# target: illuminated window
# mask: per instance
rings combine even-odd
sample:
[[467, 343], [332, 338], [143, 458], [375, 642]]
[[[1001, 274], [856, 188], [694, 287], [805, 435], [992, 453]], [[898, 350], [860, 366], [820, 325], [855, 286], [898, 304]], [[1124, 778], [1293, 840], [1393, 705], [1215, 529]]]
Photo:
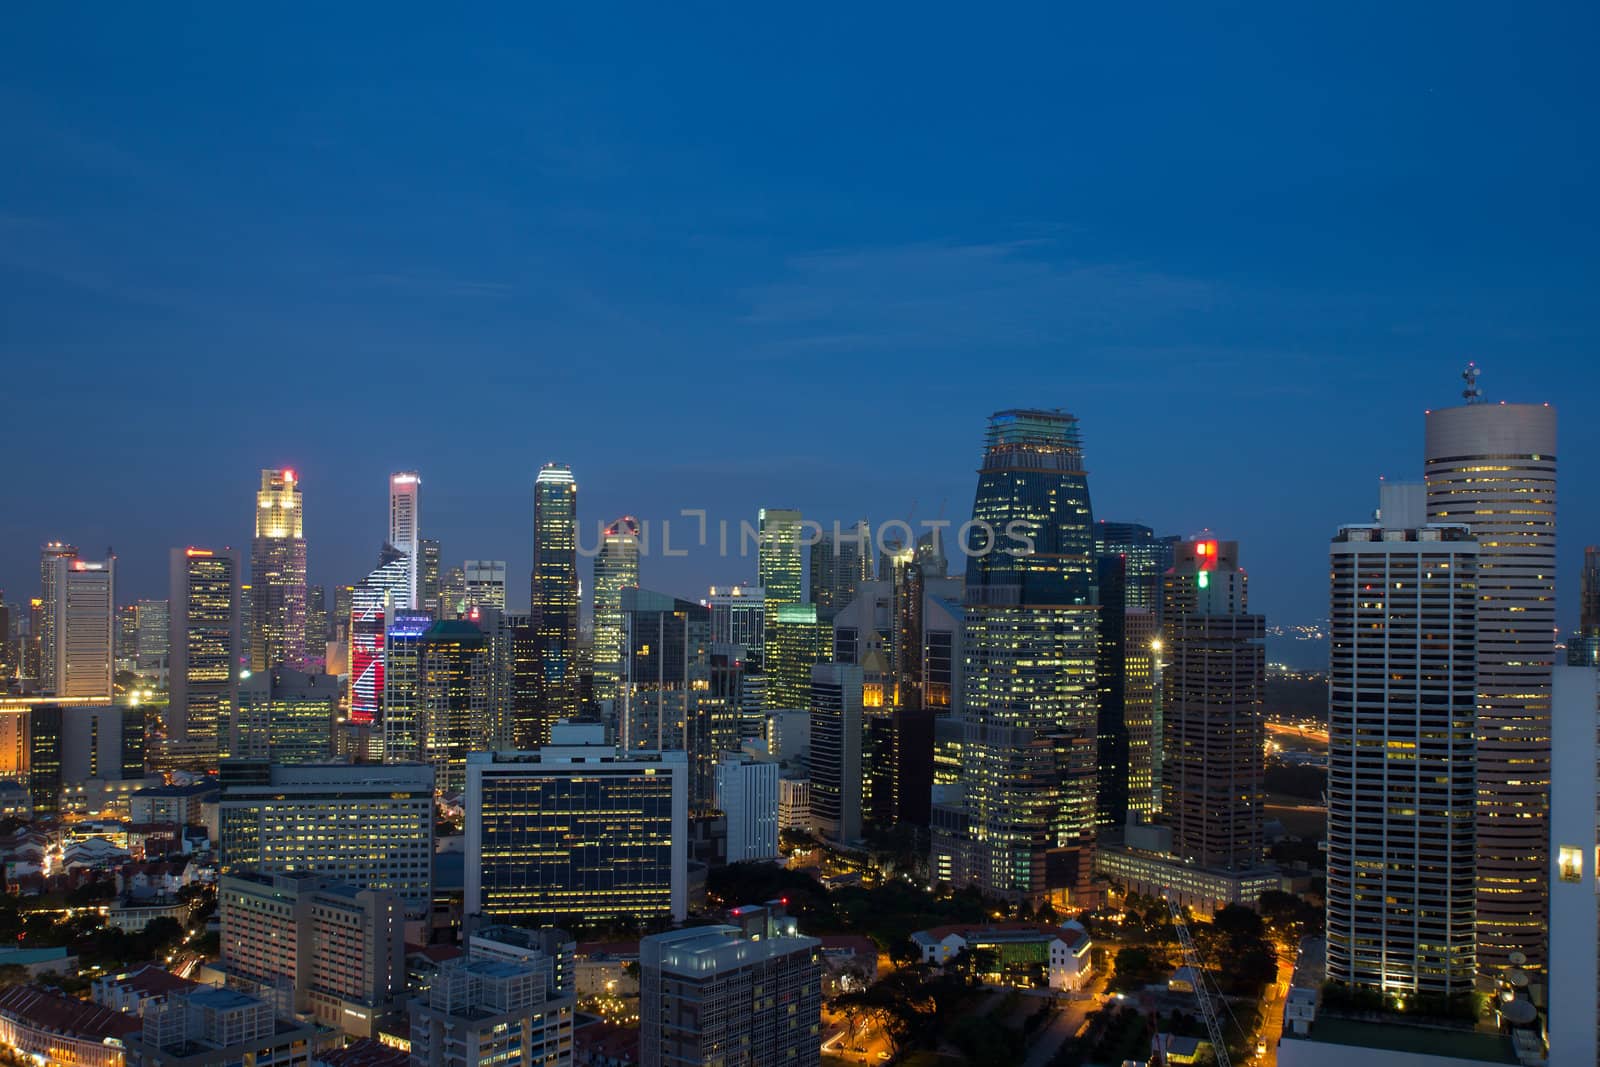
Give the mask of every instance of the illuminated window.
[[1558, 868], [1561, 881], [1573, 883], [1580, 882], [1582, 878], [1582, 852], [1580, 848], [1568, 846], [1560, 846], [1559, 851]]

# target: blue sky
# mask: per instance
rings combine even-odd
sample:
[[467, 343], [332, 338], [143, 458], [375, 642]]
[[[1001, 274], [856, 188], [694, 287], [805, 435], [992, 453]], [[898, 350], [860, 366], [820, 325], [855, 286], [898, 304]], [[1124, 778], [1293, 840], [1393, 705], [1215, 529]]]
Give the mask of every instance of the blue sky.
[[[303, 473], [313, 581], [351, 581], [369, 568], [383, 534], [387, 472], [422, 471], [424, 531], [442, 539], [446, 559], [505, 558], [524, 598], [534, 471], [549, 459], [573, 464], [585, 522], [700, 507], [736, 522], [762, 505], [797, 506], [818, 518], [965, 517], [988, 412], [1011, 406], [1063, 406], [1081, 417], [1096, 513], [1187, 534], [1206, 526], [1242, 541], [1256, 606], [1285, 623], [1325, 613], [1327, 537], [1371, 508], [1377, 478], [1419, 475], [1423, 408], [1453, 402], [1465, 360], [1479, 360], [1490, 399], [1552, 401], [1562, 409], [1563, 582], [1584, 542], [1600, 540], [1600, 434], [1583, 409], [1593, 398], [1597, 271], [1595, 10], [1592, 5], [1362, 4], [1335, 7], [873, 6], [791, 9], [640, 5], [525, 6], [123, 7], [17, 9], [0, 48], [0, 378], [10, 504], [0, 512], [0, 585], [13, 603], [35, 592], [40, 540], [117, 547], [126, 596], [163, 595], [166, 548], [187, 543], [247, 543], [257, 468], [289, 464]], [[753, 562], [694, 555], [646, 562], [645, 584], [682, 594], [753, 575]]]

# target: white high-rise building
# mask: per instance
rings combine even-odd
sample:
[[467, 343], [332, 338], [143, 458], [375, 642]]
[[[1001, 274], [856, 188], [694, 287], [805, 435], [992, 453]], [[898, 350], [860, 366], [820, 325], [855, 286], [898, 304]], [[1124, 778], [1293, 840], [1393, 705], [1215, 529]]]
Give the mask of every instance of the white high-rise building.
[[46, 692], [55, 693], [56, 649], [55, 639], [56, 627], [55, 617], [56, 603], [55, 592], [59, 560], [71, 561], [78, 557], [78, 548], [69, 544], [55, 541], [45, 543], [41, 548], [41, 593], [39, 623], [40, 653], [40, 682]]
[[62, 555], [53, 560], [53, 595], [54, 695], [63, 698], [110, 698], [114, 694], [115, 643], [115, 556], [102, 561], [90, 561]]
[[1550, 672], [1554, 658], [1556, 547], [1556, 413], [1549, 405], [1482, 403], [1469, 367], [1466, 405], [1427, 413], [1425, 463], [1427, 523], [1466, 525], [1478, 541], [1477, 859], [1479, 972], [1497, 974], [1513, 951], [1522, 951], [1532, 969], [1542, 968], [1546, 950], [1546, 884], [1550, 739]]
[[1475, 979], [1474, 811], [1478, 545], [1465, 527], [1423, 525], [1421, 509], [1398, 506], [1405, 487], [1386, 487], [1381, 523], [1341, 527], [1331, 546], [1331, 604], [1327, 899], [1326, 903], [1328, 979], [1394, 997], [1470, 995]]
[[403, 599], [394, 606], [414, 610], [418, 608], [421, 575], [420, 500], [420, 476], [416, 471], [392, 473], [390, 481], [390, 514], [388, 542], [407, 557], [407, 577]]
[[1549, 1064], [1593, 1065], [1600, 1062], [1600, 962], [1596, 948], [1600, 941], [1600, 836], [1595, 825], [1600, 805], [1600, 673], [1594, 667], [1560, 666], [1554, 668], [1553, 701], [1554, 736], [1551, 782], [1552, 817], [1551, 828], [1549, 996]]
[[736, 753], [723, 753], [718, 756], [714, 771], [714, 804], [725, 814], [727, 827], [726, 860], [730, 863], [776, 859], [779, 854], [779, 788], [780, 766], [774, 762], [754, 760]]

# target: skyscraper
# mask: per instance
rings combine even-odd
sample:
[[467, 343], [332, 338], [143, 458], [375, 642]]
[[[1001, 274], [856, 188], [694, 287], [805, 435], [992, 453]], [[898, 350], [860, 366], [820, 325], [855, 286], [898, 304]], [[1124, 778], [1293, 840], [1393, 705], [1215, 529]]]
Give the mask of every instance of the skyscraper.
[[853, 600], [858, 586], [872, 577], [871, 531], [866, 521], [862, 520], [847, 529], [824, 531], [810, 549], [810, 600], [817, 605], [820, 615], [829, 619]]
[[326, 762], [332, 755], [335, 711], [342, 691], [337, 676], [310, 674], [289, 668], [279, 668], [252, 674], [238, 683], [238, 706], [226, 745], [229, 757], [268, 760], [279, 765]]
[[63, 555], [55, 557], [53, 583], [54, 605], [51, 614], [54, 650], [54, 695], [64, 698], [109, 698], [114, 694], [115, 594], [115, 557], [109, 554], [105, 561], [93, 562]]
[[438, 604], [442, 589], [441, 566], [441, 551], [440, 542], [436, 539], [423, 538], [420, 542], [421, 562], [419, 577], [419, 599], [418, 610], [438, 612]]
[[396, 601], [396, 607], [411, 610], [418, 608], [423, 564], [420, 533], [420, 477], [416, 471], [392, 473], [390, 480], [389, 501], [389, 530], [388, 543], [406, 556], [407, 570], [405, 587]]
[[306, 644], [304, 658], [307, 663], [317, 665], [319, 669], [326, 656], [326, 644], [329, 639], [329, 624], [328, 605], [324, 587], [320, 585], [308, 586], [306, 624]]
[[1096, 599], [1091, 506], [1077, 420], [1063, 411], [1007, 410], [991, 416], [971, 518], [967, 554], [962, 769], [966, 797], [959, 811], [935, 812], [933, 869], [951, 871], [953, 880], [1013, 899], [1041, 900], [1058, 891], [1085, 898], [1090, 890], [1096, 793]]
[[801, 514], [798, 510], [764, 508], [759, 511], [759, 532], [758, 549], [759, 583], [765, 590], [769, 625], [775, 617], [777, 606], [802, 603], [803, 597], [803, 573], [801, 553]]
[[1393, 996], [1469, 994], [1475, 979], [1473, 812], [1474, 793], [1478, 546], [1464, 526], [1421, 526], [1421, 508], [1401, 509], [1386, 501], [1380, 524], [1345, 526], [1332, 544], [1327, 877], [1327, 975], [1332, 980]]
[[811, 739], [811, 814], [818, 833], [833, 841], [847, 843], [860, 839], [862, 828], [863, 672], [861, 666], [822, 662], [811, 667], [809, 700]]
[[1568, 666], [1600, 666], [1600, 546], [1589, 546], [1585, 548], [1583, 565], [1580, 573], [1579, 624], [1577, 632], [1570, 637], [1567, 644]]
[[349, 633], [350, 721], [361, 726], [379, 722], [384, 691], [384, 650], [387, 619], [394, 614], [394, 605], [404, 597], [408, 577], [406, 556], [392, 546], [385, 545], [380, 553], [378, 566], [356, 585], [352, 593]]
[[207, 766], [217, 756], [223, 734], [237, 706], [237, 690], [242, 649], [240, 588], [242, 563], [239, 552], [226, 548], [217, 550], [192, 546], [172, 549], [169, 556], [170, 698], [167, 715], [168, 742], [184, 742], [184, 750]]
[[251, 555], [250, 669], [258, 671], [281, 665], [301, 666], [306, 646], [307, 569], [306, 544], [303, 534], [303, 495], [294, 470], [262, 469], [260, 478]]
[[814, 665], [827, 659], [825, 629], [818, 619], [816, 606], [809, 603], [785, 603], [775, 607], [768, 601], [764, 663], [767, 676], [766, 705], [769, 709], [805, 707], [809, 694], [811, 670]]
[[534, 488], [534, 564], [531, 578], [530, 611], [537, 634], [541, 673], [539, 699], [546, 723], [576, 717], [578, 710], [576, 659], [578, 639], [579, 586], [576, 564], [577, 485], [569, 466], [549, 462], [539, 471]]
[[1172, 851], [1187, 864], [1237, 873], [1259, 868], [1264, 857], [1263, 792], [1265, 729], [1261, 698], [1265, 677], [1264, 618], [1248, 613], [1246, 573], [1240, 568], [1237, 542], [1205, 539], [1178, 544], [1173, 569], [1164, 577], [1163, 642], [1169, 665], [1164, 672], [1163, 821], [1172, 829]]
[[639, 524], [632, 516], [623, 516], [607, 527], [594, 562], [593, 594], [594, 598], [594, 684], [596, 701], [615, 700], [622, 663], [622, 589], [639, 586]]
[[432, 615], [423, 611], [397, 611], [386, 622], [382, 709], [383, 758], [385, 762], [414, 762], [423, 760], [423, 731], [426, 725], [421, 684], [421, 640], [433, 623]]
[[434, 765], [439, 788], [448, 793], [459, 792], [464, 786], [467, 753], [492, 747], [494, 732], [491, 721], [492, 667], [487, 636], [470, 620], [439, 620], [419, 640], [420, 673], [419, 680], [424, 761]]
[[48, 693], [55, 693], [56, 650], [55, 643], [55, 615], [56, 605], [55, 586], [58, 560], [72, 560], [78, 557], [77, 547], [61, 542], [48, 542], [41, 547], [41, 605], [40, 624], [37, 632], [39, 659], [39, 677], [41, 688]]
[[502, 611], [506, 609], [507, 566], [504, 560], [466, 560], [463, 565], [466, 604], [468, 611], [472, 608], [492, 608]]
[[1523, 952], [1531, 968], [1542, 968], [1545, 955], [1546, 872], [1550, 746], [1550, 673], [1554, 657], [1556, 545], [1556, 413], [1546, 404], [1483, 404], [1469, 367], [1466, 405], [1427, 413], [1425, 470], [1428, 523], [1466, 525], [1478, 542], [1477, 876], [1478, 880], [1478, 963], [1481, 973], [1498, 973], [1513, 950]]

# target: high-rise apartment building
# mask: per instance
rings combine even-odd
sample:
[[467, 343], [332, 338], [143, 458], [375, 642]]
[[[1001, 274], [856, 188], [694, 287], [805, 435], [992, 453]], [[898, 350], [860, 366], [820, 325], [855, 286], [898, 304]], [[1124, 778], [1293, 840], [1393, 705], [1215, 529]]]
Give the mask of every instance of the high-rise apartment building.
[[47, 542], [41, 548], [40, 564], [41, 586], [39, 625], [36, 630], [39, 660], [39, 679], [42, 690], [49, 693], [56, 692], [56, 585], [59, 561], [78, 559], [78, 548], [63, 542]]
[[534, 488], [534, 564], [531, 579], [530, 613], [536, 630], [541, 673], [539, 696], [543, 716], [546, 723], [576, 717], [578, 711], [577, 668], [579, 589], [576, 561], [577, 511], [577, 486], [570, 467], [549, 462], [539, 471]]
[[214, 761], [237, 704], [240, 664], [244, 651], [241, 624], [241, 556], [236, 550], [191, 547], [170, 550], [168, 612], [170, 623], [170, 699], [167, 715], [168, 742], [181, 742], [186, 752], [207, 763]]
[[799, 604], [804, 601], [803, 568], [801, 551], [802, 517], [798, 509], [764, 508], [759, 511], [758, 556], [758, 583], [765, 591], [769, 625], [773, 621], [778, 606]]
[[1261, 697], [1265, 678], [1264, 619], [1248, 613], [1246, 573], [1239, 567], [1238, 542], [1205, 539], [1178, 544], [1173, 568], [1165, 575], [1163, 592], [1164, 698], [1163, 822], [1173, 831], [1172, 851], [1186, 863], [1226, 872], [1258, 869], [1264, 857], [1263, 792], [1265, 729]]
[[1334, 537], [1331, 554], [1329, 753], [1326, 917], [1328, 979], [1402, 998], [1471, 994], [1475, 981], [1474, 814], [1478, 546], [1465, 527], [1424, 525], [1421, 510], [1396, 507], [1387, 486], [1379, 524], [1345, 526]]
[[1546, 883], [1550, 741], [1550, 672], [1554, 659], [1556, 544], [1556, 413], [1547, 404], [1482, 404], [1470, 367], [1466, 405], [1428, 412], [1425, 427], [1425, 471], [1428, 523], [1466, 525], [1478, 542], [1477, 876], [1478, 880], [1478, 965], [1483, 974], [1499, 972], [1513, 951], [1522, 951], [1532, 969], [1542, 968], [1546, 949]]
[[492, 608], [502, 611], [506, 609], [507, 565], [504, 560], [466, 560], [463, 565], [466, 607], [469, 611], [473, 608]]
[[221, 934], [221, 967], [230, 985], [273, 1004], [280, 1015], [307, 1014], [321, 1025], [354, 1037], [376, 1037], [379, 1019], [389, 1011], [406, 986], [403, 907], [397, 895], [387, 890], [356, 887], [307, 872], [275, 875], [229, 874], [220, 878], [217, 895]]
[[605, 529], [594, 563], [594, 613], [593, 634], [595, 699], [601, 702], [617, 699], [622, 666], [623, 646], [622, 590], [639, 586], [640, 528], [637, 519], [625, 515], [612, 523]]
[[862, 828], [862, 726], [863, 668], [852, 664], [826, 663], [812, 666], [809, 691], [811, 772], [810, 803], [811, 819], [819, 834], [832, 841], [847, 843], [860, 839]]
[[683, 919], [687, 907], [688, 767], [683, 752], [621, 753], [606, 743], [600, 724], [557, 724], [552, 728], [553, 743], [535, 752], [481, 752], [468, 755], [465, 809], [465, 914], [499, 922], [521, 923], [614, 914]]
[[810, 548], [810, 599], [824, 618], [830, 618], [855, 599], [858, 585], [871, 579], [873, 573], [871, 535], [869, 524], [864, 519], [850, 527], [823, 531]]
[[962, 807], [935, 812], [933, 869], [949, 872], [953, 881], [1014, 899], [1042, 900], [1056, 892], [1084, 899], [1090, 892], [1096, 796], [1097, 718], [1097, 621], [1092, 514], [1077, 419], [1062, 411], [1009, 410], [991, 416], [969, 530], [964, 631], [965, 732], [961, 754], [965, 798]]
[[221, 864], [224, 872], [250, 870], [265, 875], [309, 871], [357, 886], [392, 890], [403, 900], [409, 915], [425, 915], [432, 899], [434, 769], [424, 765], [270, 765], [260, 762], [224, 762], [220, 802]]
[[115, 557], [109, 555], [103, 562], [60, 555], [53, 559], [53, 606], [50, 616], [54, 661], [52, 678], [54, 695], [63, 699], [110, 698], [114, 692], [115, 658]]
[[406, 556], [406, 578], [404, 586], [397, 597], [395, 607], [416, 610], [420, 605], [422, 559], [420, 529], [420, 475], [413, 471], [391, 474], [389, 488], [389, 534], [387, 542]]
[[258, 671], [279, 665], [300, 666], [306, 649], [307, 551], [303, 528], [303, 495], [295, 470], [263, 469], [256, 498], [255, 531], [251, 552], [250, 669]]
[[729, 1067], [761, 1067], [780, 1064], [801, 1066], [821, 1063], [821, 942], [798, 934], [793, 918], [781, 915], [770, 907], [749, 906], [735, 909], [732, 923], [683, 929], [645, 937], [640, 943], [640, 1061], [643, 1067], [678, 1067], [714, 1063]]

